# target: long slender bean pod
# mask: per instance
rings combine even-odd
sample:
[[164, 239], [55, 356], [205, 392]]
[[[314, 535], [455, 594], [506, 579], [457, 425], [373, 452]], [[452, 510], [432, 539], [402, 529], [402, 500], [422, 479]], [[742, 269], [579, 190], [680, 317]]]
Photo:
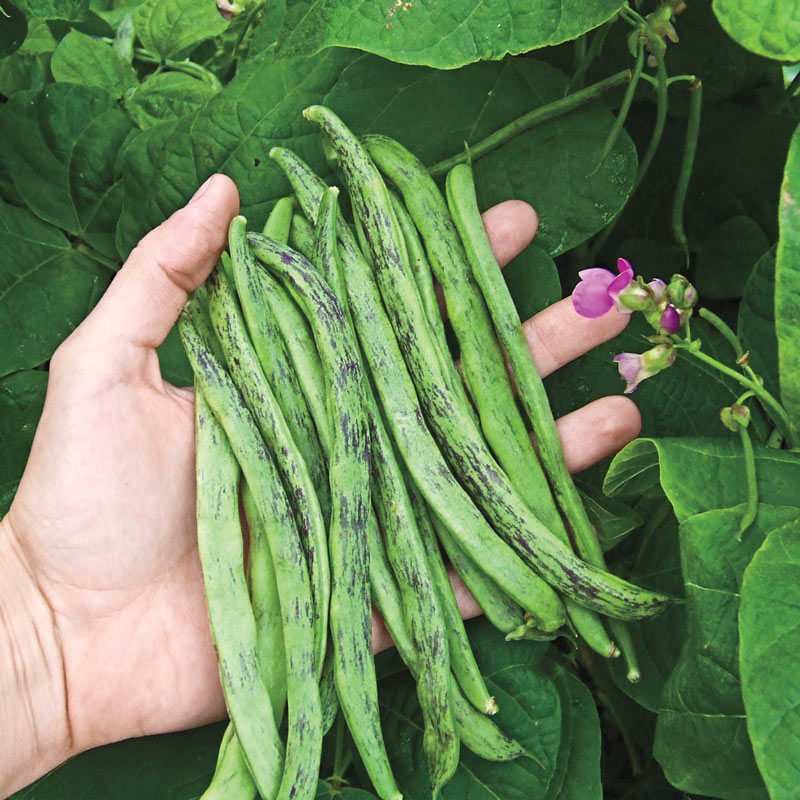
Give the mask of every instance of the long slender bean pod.
[[325, 661], [320, 679], [320, 693], [322, 713], [322, 734], [323, 736], [329, 732], [335, 721], [339, 710], [339, 706], [335, 683], [334, 664], [332, 654], [332, 647], [329, 647], [327, 652]]
[[[343, 273], [355, 325], [382, 406], [392, 433], [409, 471], [428, 502], [476, 562], [481, 563], [498, 584], [525, 609], [540, 619], [543, 627], [559, 628], [564, 618], [563, 607], [555, 593], [523, 563], [510, 546], [496, 536], [479, 510], [452, 474], [426, 424], [413, 383], [405, 365], [380, 296], [371, 267], [364, 258], [350, 230], [340, 219], [337, 231]], [[306, 216], [315, 220], [325, 185], [296, 154], [275, 147], [270, 154], [282, 166], [294, 189]]]
[[494, 698], [490, 695], [476, 662], [467, 635], [456, 597], [441, 555], [435, 531], [423, 498], [410, 478], [407, 482], [409, 496], [429, 567], [438, 595], [446, 630], [450, 653], [451, 668], [462, 690], [469, 701], [483, 713], [491, 715], [496, 714], [498, 709]]
[[[515, 306], [496, 260], [481, 220], [470, 166], [463, 164], [452, 169], [447, 178], [448, 203], [475, 277], [491, 314], [494, 329], [505, 350], [513, 370], [520, 398], [533, 426], [540, 457], [550, 480], [553, 493], [573, 532], [579, 554], [595, 567], [605, 568], [603, 553], [580, 496], [567, 468], [561, 443], [543, 383], [534, 362]], [[591, 646], [607, 657], [614, 657], [619, 651], [608, 638], [601, 622], [574, 608], [567, 608], [575, 627]], [[551, 527], [568, 546], [569, 540], [563, 526], [559, 524]]]
[[201, 797], [201, 800], [254, 800], [257, 790], [249, 769], [245, 756], [235, 730], [233, 723], [229, 723], [224, 733], [219, 752], [214, 774], [209, 785]]
[[376, 277], [386, 304], [391, 310], [392, 325], [426, 410], [426, 418], [436, 434], [439, 445], [496, 530], [528, 564], [550, 583], [578, 602], [608, 615], [627, 619], [648, 618], [671, 602], [667, 596], [643, 589], [582, 561], [535, 517], [494, 461], [468, 415], [447, 389], [445, 381], [436, 368], [435, 350], [420, 302], [415, 303], [417, 292], [406, 285], [408, 275], [400, 266], [400, 256], [396, 244], [397, 233], [384, 209], [389, 205], [388, 192], [376, 169], [358, 140], [331, 111], [320, 106], [313, 106], [303, 111], [307, 119], [318, 124], [337, 148], [355, 209], [369, 238]]
[[[399, 653], [412, 675], [416, 678], [418, 671], [418, 657], [404, 619], [403, 603], [377, 528], [373, 526], [369, 537], [370, 555], [370, 580], [373, 602], [380, 613]], [[507, 761], [529, 754], [519, 743], [501, 731], [491, 719], [476, 709], [463, 695], [455, 679], [451, 675], [451, 693], [454, 714], [462, 743], [478, 756], [493, 761]]]
[[353, 738], [379, 796], [385, 800], [397, 800], [401, 797], [391, 771], [380, 726], [372, 645], [366, 532], [370, 510], [369, 437], [364, 409], [364, 383], [359, 355], [347, 328], [345, 313], [333, 293], [311, 265], [299, 254], [275, 240], [253, 234], [248, 237], [256, 257], [281, 279], [310, 322], [326, 380], [328, 408], [333, 432], [333, 439], [329, 469], [332, 503], [329, 543], [332, 585], [330, 619], [334, 649], [336, 685], [340, 703]]
[[[272, 453], [294, 513], [295, 522], [306, 556], [311, 585], [315, 621], [314, 636], [317, 670], [321, 671], [324, 660], [327, 637], [330, 594], [330, 570], [328, 561], [326, 524], [307, 464], [295, 443], [275, 396], [261, 370], [259, 361], [249, 338], [232, 288], [222, 273], [215, 269], [207, 279], [212, 322], [226, 357], [230, 375], [246, 402], [265, 442]], [[234, 263], [248, 252], [244, 217], [236, 217], [230, 224], [229, 240]]]
[[[243, 219], [232, 224], [231, 270], [250, 336], [264, 374], [274, 393], [291, 434], [307, 465], [325, 518], [329, 516], [330, 503], [327, 475], [318, 432], [311, 416], [307, 399], [309, 395], [318, 402], [320, 390], [319, 370], [310, 369], [311, 373], [304, 383], [300, 381], [300, 371], [296, 369], [286, 345], [291, 343], [282, 335], [284, 327], [280, 322], [287, 306], [290, 302], [281, 288], [256, 265], [243, 240], [244, 224]], [[288, 207], [284, 204], [275, 208], [266, 225], [286, 230], [285, 221], [275, 216], [279, 212], [284, 215]], [[309, 392], [305, 384], [313, 384], [315, 389]], [[305, 368], [301, 374], [306, 375], [310, 370]]]
[[[461, 372], [478, 411], [482, 431], [497, 460], [527, 504], [538, 516], [547, 506], [550, 490], [519, 412], [507, 375], [505, 360], [492, 328], [490, 316], [474, 278], [443, 196], [421, 161], [403, 146], [388, 137], [371, 135], [363, 139], [364, 146], [382, 171], [400, 190], [409, 213], [424, 241], [432, 269], [443, 290], [449, 318], [460, 344]], [[552, 519], [541, 519], [548, 526], [560, 523], [556, 512]]]
[[271, 699], [261, 677], [255, 624], [244, 572], [243, 546], [238, 501], [240, 470], [227, 436], [211, 409], [202, 384], [197, 385], [195, 407], [197, 447], [196, 457], [198, 545], [203, 571], [210, 625], [219, 661], [221, 680], [228, 709], [259, 792], [266, 797], [275, 797], [280, 781], [283, 751], [271, 708]]
[[690, 102], [685, 141], [679, 174], [672, 205], [671, 222], [674, 237], [685, 253], [687, 266], [689, 261], [688, 256], [689, 248], [684, 226], [683, 215], [685, 202], [694, 162], [698, 139], [700, 123], [702, 102], [702, 83], [699, 78], [689, 84]]
[[[372, 499], [384, 533], [387, 553], [400, 589], [406, 618], [418, 655], [417, 691], [424, 722], [423, 742], [431, 780], [432, 794], [435, 798], [457, 768], [460, 750], [450, 699], [450, 656], [448, 650], [448, 637], [439, 598], [431, 576], [428, 561], [407, 493], [403, 476], [370, 389], [366, 385], [365, 404], [369, 424], [373, 474]], [[338, 262], [336, 231], [338, 188], [330, 187], [323, 195], [317, 216], [315, 262], [337, 295], [346, 298]]]
[[[278, 586], [283, 620], [289, 712], [286, 751], [280, 783], [276, 786], [274, 772], [270, 771], [270, 783], [254, 772], [254, 760], [268, 758], [271, 766], [274, 760], [274, 748], [260, 740], [253, 754], [234, 716], [234, 722], [260, 793], [265, 797], [285, 799], [314, 797], [321, 754], [321, 713], [315, 661], [314, 638], [314, 609], [305, 556], [294, 524], [292, 512], [272, 458], [250, 413], [232, 381], [191, 322], [190, 311], [184, 310], [179, 320], [179, 330], [196, 379], [216, 417], [220, 421], [254, 496], [256, 506], [268, 535]], [[268, 696], [266, 703], [250, 703], [249, 712], [274, 725]], [[258, 684], [266, 695], [266, 690], [259, 674]]]
[[299, 252], [310, 261], [313, 262], [314, 248], [314, 232], [313, 227], [305, 218], [300, 215], [296, 214], [292, 220], [288, 242], [292, 248]]

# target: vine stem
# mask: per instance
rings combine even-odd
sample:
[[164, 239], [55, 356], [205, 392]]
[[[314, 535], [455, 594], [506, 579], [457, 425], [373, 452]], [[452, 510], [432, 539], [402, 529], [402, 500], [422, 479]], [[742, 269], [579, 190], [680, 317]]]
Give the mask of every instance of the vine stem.
[[[706, 308], [701, 308], [699, 311], [699, 316], [713, 326], [726, 340], [732, 347], [736, 355], [737, 363], [744, 358], [745, 354], [744, 350], [737, 336], [729, 326], [718, 316], [713, 312]], [[747, 364], [743, 364], [742, 367], [745, 373], [750, 377], [753, 382], [761, 384], [761, 380], [752, 368]]]
[[701, 116], [702, 94], [702, 82], [698, 79], [689, 84], [690, 102], [684, 149], [677, 183], [673, 200], [671, 219], [673, 234], [676, 241], [683, 249], [686, 265], [689, 266], [689, 251], [688, 240], [685, 232], [683, 216], [685, 202], [694, 162], [697, 146]]
[[759, 399], [781, 429], [782, 433], [792, 449], [800, 448], [800, 442], [797, 431], [790, 421], [785, 411], [773, 396], [758, 382], [738, 372], [699, 350], [693, 349], [677, 341], [675, 346], [716, 369], [752, 391]]
[[[631, 69], [625, 69], [586, 88], [534, 110], [518, 118], [474, 145], [470, 145], [470, 156], [473, 161], [490, 152], [519, 134], [537, 125], [563, 115], [589, 102], [605, 92], [629, 82], [632, 75]], [[437, 176], [449, 172], [452, 167], [466, 161], [467, 155], [463, 152], [435, 164], [428, 169], [430, 175]]]
[[569, 95], [578, 87], [583, 85], [583, 81], [589, 68], [601, 51], [610, 30], [617, 18], [615, 17], [602, 26], [595, 34], [587, 51], [570, 80], [565, 92], [565, 96]]

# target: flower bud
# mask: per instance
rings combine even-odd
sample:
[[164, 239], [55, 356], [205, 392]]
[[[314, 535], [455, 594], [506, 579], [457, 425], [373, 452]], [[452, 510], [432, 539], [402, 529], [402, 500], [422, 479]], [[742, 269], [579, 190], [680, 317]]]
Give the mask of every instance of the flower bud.
[[664, 294], [667, 285], [664, 281], [656, 277], [647, 284], [653, 293], [653, 298], [656, 305], [660, 305], [664, 300]]
[[675, 357], [675, 351], [671, 343], [661, 343], [642, 354], [622, 353], [616, 356], [614, 360], [618, 365], [620, 376], [627, 382], [625, 393], [632, 393], [642, 381], [656, 374], [674, 363]]
[[696, 289], [683, 275], [675, 274], [666, 288], [665, 293], [665, 298], [668, 303], [674, 306], [679, 310], [688, 309], [692, 308], [697, 302], [698, 296]]
[[616, 300], [618, 304], [622, 306], [624, 310], [637, 311], [643, 311], [651, 307], [653, 302], [652, 291], [646, 286], [638, 281], [632, 281], [627, 287], [618, 294]]
[[680, 329], [681, 323], [681, 318], [677, 310], [672, 305], [667, 305], [661, 315], [659, 323], [660, 332], [666, 335], [673, 335]]
[[748, 427], [750, 420], [750, 411], [748, 407], [740, 404], [735, 404], [732, 406], [723, 408], [720, 412], [720, 417], [723, 424], [732, 431], [737, 432], [740, 427]]

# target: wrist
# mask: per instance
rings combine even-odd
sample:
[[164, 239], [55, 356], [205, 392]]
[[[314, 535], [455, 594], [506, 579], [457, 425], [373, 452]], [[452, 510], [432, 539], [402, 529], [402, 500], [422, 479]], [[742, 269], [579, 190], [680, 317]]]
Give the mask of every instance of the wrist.
[[0, 588], [0, 729], [4, 730], [0, 742], [0, 797], [4, 797], [36, 779], [72, 755], [72, 749], [62, 654], [51, 609], [38, 587], [7, 518], [0, 521], [0, 574], [3, 578]]

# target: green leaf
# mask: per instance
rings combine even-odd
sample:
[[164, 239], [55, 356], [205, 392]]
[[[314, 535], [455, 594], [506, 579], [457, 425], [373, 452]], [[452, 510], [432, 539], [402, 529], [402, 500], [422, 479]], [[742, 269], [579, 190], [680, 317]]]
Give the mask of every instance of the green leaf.
[[681, 559], [685, 583], [688, 621], [687, 637], [679, 660], [665, 687], [662, 707], [657, 723], [654, 753], [669, 781], [679, 789], [728, 800], [766, 800], [767, 795], [756, 766], [747, 732], [738, 671], [738, 641], [737, 618], [742, 573], [768, 530], [798, 513], [798, 509], [761, 507], [756, 524], [749, 529], [743, 541], [738, 541], [736, 533], [742, 511], [738, 509], [719, 509], [692, 516], [681, 524]]
[[16, 0], [18, 6], [27, 13], [28, 17], [46, 19], [57, 19], [78, 22], [85, 19], [89, 10], [89, 0]]
[[81, 238], [107, 256], [115, 257], [113, 238], [121, 203], [121, 187], [118, 183], [117, 159], [132, 128], [131, 123], [107, 92], [99, 88], [64, 83], [52, 85], [38, 94], [22, 93], [15, 95], [0, 111], [0, 135], [3, 139], [7, 166], [17, 189], [28, 205], [38, 216]]
[[28, 30], [28, 24], [27, 17], [14, 5], [6, 1], [2, 4], [3, 18], [0, 24], [0, 58], [7, 57], [19, 49], [26, 37]]
[[223, 32], [229, 23], [220, 15], [214, 2], [199, 2], [195, 0], [146, 0], [135, 10], [133, 19], [136, 32], [144, 47], [164, 59], [172, 58], [187, 51], [191, 47], [208, 38], [216, 36]]
[[772, 800], [790, 800], [796, 793], [800, 780], [800, 699], [796, 655], [800, 646], [800, 546], [798, 522], [794, 521], [770, 533], [748, 566], [742, 583], [739, 622], [742, 689], [750, 737], [758, 764]]
[[355, 47], [400, 62], [449, 69], [480, 60], [493, 60], [573, 39], [611, 18], [620, 8], [619, 0], [509, 0], [453, 1], [444, 5], [423, 3], [418, 0], [344, 0], [289, 0], [279, 43], [280, 57], [314, 54], [329, 46]]
[[596, 707], [591, 693], [585, 685], [571, 673], [551, 662], [555, 672], [555, 685], [558, 690], [562, 711], [562, 729], [555, 771], [545, 796], [546, 800], [601, 800], [603, 794], [600, 769], [600, 753], [601, 747], [600, 726]]
[[779, 395], [778, 348], [775, 327], [775, 308], [774, 310], [776, 248], [772, 247], [755, 264], [746, 285], [739, 309], [739, 316], [737, 332], [744, 347], [750, 354], [750, 365], [758, 375], [764, 379], [766, 387], [774, 396]]
[[25, 467], [37, 424], [44, 402], [48, 376], [46, 371], [31, 370], [14, 373], [0, 380], [0, 450], [5, 454], [0, 464], [0, 518], [7, 513]]
[[0, 202], [0, 338], [0, 376], [19, 370], [39, 365], [48, 360], [60, 342], [76, 327], [97, 301], [110, 280], [110, 272], [81, 253], [75, 251], [61, 232], [38, 219], [27, 211]]
[[585, 507], [590, 520], [605, 551], [610, 550], [624, 540], [628, 534], [642, 524], [642, 517], [638, 512], [625, 503], [617, 499], [608, 497], [601, 491], [590, 484], [580, 480], [576, 480]]
[[719, 225], [706, 231], [693, 244], [697, 251], [694, 283], [701, 297], [718, 298], [738, 298], [743, 294], [746, 282], [754, 263], [769, 246], [769, 241], [757, 222], [748, 216], [740, 215], [731, 218]]
[[74, 83], [103, 88], [116, 98], [121, 97], [126, 90], [139, 84], [136, 73], [128, 62], [112, 47], [76, 30], [72, 30], [61, 41], [55, 50], [51, 62], [52, 74], [56, 81]]
[[740, 542], [736, 536], [746, 494], [743, 459], [738, 439], [665, 439], [634, 442], [616, 456], [608, 475], [611, 483], [617, 475], [616, 492], [640, 491], [633, 467], [625, 480], [623, 467], [636, 459], [650, 464], [656, 455], [659, 481], [680, 522], [681, 567], [686, 590], [687, 635], [679, 659], [664, 688], [659, 710], [654, 753], [671, 783], [681, 790], [731, 800], [765, 800], [766, 794], [753, 757], [747, 730], [738, 669], [738, 640], [737, 617], [743, 571], [767, 534], [799, 516], [796, 486], [800, 476], [800, 454], [757, 447], [755, 453], [760, 502], [755, 522]]
[[125, 107], [134, 123], [143, 130], [152, 127], [160, 122], [178, 119], [192, 113], [198, 109], [217, 92], [210, 84], [183, 73], [175, 72], [164, 72], [150, 76], [147, 80], [125, 99]]
[[[511, 762], [495, 763], [478, 758], [464, 748], [456, 774], [441, 792], [443, 800], [468, 797], [478, 800], [490, 800], [501, 797], [505, 800], [536, 800], [545, 798], [556, 769], [560, 748], [563, 715], [559, 690], [544, 659], [546, 645], [530, 642], [508, 643], [483, 620], [469, 625], [470, 638], [480, 667], [490, 691], [496, 698], [500, 711], [493, 719], [507, 733], [515, 737], [531, 754], [531, 758], [522, 757]], [[406, 673], [381, 681], [380, 692], [383, 729], [389, 755], [400, 788], [407, 800], [426, 800], [430, 798], [429, 782], [422, 745], [422, 719], [413, 682]]]
[[194, 382], [194, 375], [185, 353], [180, 337], [177, 331], [177, 327], [173, 327], [165, 340], [157, 350], [162, 377], [175, 386], [192, 386]]
[[523, 322], [549, 305], [561, 299], [562, 293], [558, 274], [555, 264], [545, 251], [535, 246], [529, 246], [503, 268], [503, 275], [516, 306], [519, 317]]
[[793, 0], [770, 0], [770, 2], [749, 2], [745, 0], [716, 0], [713, 5], [713, 9], [720, 23], [727, 33], [743, 47], [760, 55], [779, 60], [794, 61], [800, 59], [800, 23]]
[[775, 318], [778, 346], [781, 393], [786, 410], [795, 426], [800, 425], [800, 349], [796, 346], [800, 336], [800, 305], [797, 300], [800, 295], [800, 126], [792, 137], [782, 182], [779, 213], [780, 237], [777, 245], [775, 275]]
[[108, 800], [182, 800], [194, 800], [202, 795], [212, 776], [220, 741], [225, 727], [223, 722], [184, 732], [133, 739], [81, 753], [31, 786], [14, 795], [12, 800]]
[[[269, 53], [249, 60], [234, 80], [194, 115], [177, 125], [134, 140], [125, 156], [126, 203], [117, 237], [121, 254], [127, 252], [145, 232], [181, 205], [214, 170], [230, 174], [239, 188], [243, 211], [254, 228], [262, 224], [274, 200], [288, 192], [288, 186], [267, 154], [274, 143], [293, 148], [314, 167], [327, 175], [318, 136], [300, 114], [304, 107], [323, 98], [356, 133], [384, 132], [406, 143], [428, 164], [461, 151], [465, 139], [472, 143], [522, 114], [563, 94], [567, 78], [560, 72], [529, 58], [478, 64], [449, 72], [401, 65], [348, 50], [328, 49], [316, 58], [273, 62]], [[539, 245], [552, 253], [576, 243], [597, 231], [624, 202], [636, 168], [631, 142], [623, 136], [606, 169], [586, 180], [584, 168], [597, 155], [612, 121], [611, 114], [598, 105], [539, 127], [513, 140], [476, 163], [476, 180], [481, 208], [515, 196], [536, 204], [540, 219]], [[547, 166], [538, 170], [520, 170], [534, 151]]]

